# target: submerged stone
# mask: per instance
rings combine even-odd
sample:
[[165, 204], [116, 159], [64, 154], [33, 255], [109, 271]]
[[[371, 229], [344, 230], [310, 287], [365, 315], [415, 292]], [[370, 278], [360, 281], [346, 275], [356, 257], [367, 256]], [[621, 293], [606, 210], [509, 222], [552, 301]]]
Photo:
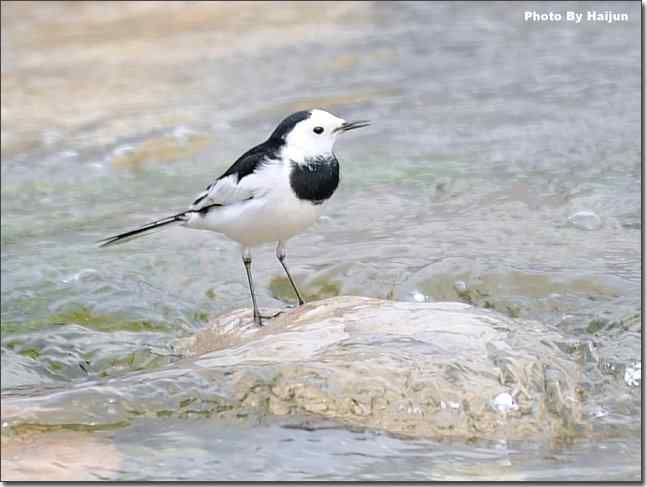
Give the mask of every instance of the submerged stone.
[[95, 381], [54, 393], [39, 393], [31, 397], [3, 397], [3, 417], [14, 431], [23, 423], [115, 425], [141, 415], [186, 418], [205, 416], [231, 421], [269, 416], [305, 417], [414, 437], [449, 438], [517, 439], [570, 436], [583, 428], [583, 420], [576, 388], [580, 371], [575, 360], [560, 348], [562, 337], [555, 329], [537, 322], [512, 319], [495, 312], [460, 303], [407, 303], [357, 297], [335, 297], [286, 311], [260, 328], [253, 324], [250, 309], [232, 311], [211, 321], [206, 329], [193, 336], [178, 341], [175, 348], [184, 358], [165, 368], [103, 381]]
[[495, 437], [520, 438], [548, 434], [559, 435], [581, 421], [580, 407], [575, 393], [578, 365], [556, 345], [563, 339], [557, 331], [537, 322], [514, 320], [492, 311], [483, 310], [461, 303], [407, 303], [355, 297], [340, 297], [309, 304], [282, 314], [263, 328], [254, 327], [248, 310], [236, 311], [215, 319], [206, 330], [180, 342], [178, 349], [196, 357], [190, 362], [197, 367], [207, 369], [231, 368], [236, 382], [242, 384], [246, 401], [266, 405], [268, 412], [274, 414], [309, 413], [355, 425], [381, 429], [393, 433], [431, 437]]

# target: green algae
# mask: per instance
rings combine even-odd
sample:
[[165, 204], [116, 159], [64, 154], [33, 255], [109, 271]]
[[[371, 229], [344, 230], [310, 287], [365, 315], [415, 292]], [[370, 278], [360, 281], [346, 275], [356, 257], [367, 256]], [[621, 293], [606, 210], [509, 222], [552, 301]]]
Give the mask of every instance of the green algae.
[[619, 333], [631, 331], [639, 332], [641, 328], [641, 312], [636, 313], [631, 313], [619, 319], [611, 319], [603, 317], [596, 317], [589, 321], [586, 328], [586, 332], [592, 335], [600, 334], [600, 332], [608, 333]]
[[126, 420], [116, 422], [95, 424], [77, 423], [53, 424], [22, 422], [11, 425], [3, 429], [3, 436], [17, 436], [38, 433], [48, 433], [65, 431], [84, 432], [92, 433], [102, 431], [114, 431], [129, 426], [130, 422]]
[[198, 311], [194, 313], [192, 317], [194, 321], [203, 323], [208, 321], [209, 320], [209, 316], [208, 312], [204, 311]]
[[587, 333], [591, 334], [595, 334], [597, 333], [607, 326], [610, 323], [606, 320], [602, 319], [594, 319], [589, 322], [589, 323], [586, 329]]
[[70, 324], [76, 324], [92, 330], [104, 332], [120, 331], [141, 332], [169, 332], [171, 327], [167, 324], [146, 320], [130, 320], [117, 315], [98, 313], [83, 305], [52, 315], [45, 319], [34, 320], [22, 323], [1, 323], [0, 328], [3, 335], [15, 334], [41, 330], [50, 327], [62, 326]]
[[214, 300], [219, 298], [219, 294], [212, 288], [210, 288], [206, 290], [205, 295], [208, 298]]
[[168, 357], [141, 350], [137, 350], [124, 356], [115, 358], [110, 361], [107, 367], [100, 369], [103, 376], [106, 377], [114, 375], [114, 372], [121, 369], [132, 370], [145, 370], [156, 369], [168, 365], [169, 361]]
[[40, 356], [40, 350], [32, 347], [18, 351], [20, 352], [17, 352], [21, 355], [28, 357], [34, 360], [37, 360]]
[[[304, 284], [297, 283], [305, 301], [315, 301], [341, 295], [341, 283], [329, 279], [326, 277], [322, 276]], [[273, 297], [282, 301], [289, 302], [295, 301], [296, 297], [287, 277], [277, 276], [271, 279], [269, 288]]]
[[53, 372], [57, 372], [61, 371], [64, 367], [64, 366], [61, 362], [53, 361], [49, 363], [49, 369]]
[[584, 297], [590, 300], [606, 300], [618, 298], [618, 290], [612, 286], [598, 281], [591, 277], [581, 277], [565, 279], [545, 274], [514, 271], [505, 273], [471, 271], [458, 272], [435, 272], [433, 276], [417, 283], [418, 289], [433, 301], [451, 301], [458, 300], [479, 307], [493, 310], [514, 318], [533, 316], [539, 312], [568, 312], [572, 307], [568, 301], [575, 296]]

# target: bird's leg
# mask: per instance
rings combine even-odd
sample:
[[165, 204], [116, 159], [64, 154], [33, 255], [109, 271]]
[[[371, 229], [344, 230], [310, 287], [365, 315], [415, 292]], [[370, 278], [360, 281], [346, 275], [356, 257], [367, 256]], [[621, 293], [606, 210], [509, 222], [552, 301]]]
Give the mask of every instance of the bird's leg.
[[253, 312], [254, 322], [259, 326], [263, 326], [262, 318], [258, 310], [254, 289], [253, 280], [251, 272], [251, 268], [252, 260], [251, 253], [250, 249], [246, 248], [243, 251], [243, 261], [245, 268], [249, 285], [253, 307]]
[[252, 258], [251, 255], [251, 250], [247, 248], [243, 248], [243, 261], [245, 268], [249, 285], [250, 291], [253, 307], [253, 312], [254, 322], [259, 326], [263, 326], [262, 319], [270, 319], [278, 316], [280, 312], [274, 314], [270, 316], [262, 316], [257, 306], [251, 269]]
[[305, 302], [300, 293], [287, 267], [285, 263], [286, 254], [286, 250], [285, 243], [280, 240], [277, 245], [276, 251], [276, 255], [285, 272], [298, 300], [298, 305], [303, 305]]

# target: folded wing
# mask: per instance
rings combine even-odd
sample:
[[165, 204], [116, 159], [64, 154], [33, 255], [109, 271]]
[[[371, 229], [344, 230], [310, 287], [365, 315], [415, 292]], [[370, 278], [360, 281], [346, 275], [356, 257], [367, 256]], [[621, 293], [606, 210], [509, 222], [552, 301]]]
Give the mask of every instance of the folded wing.
[[196, 197], [189, 209], [193, 211], [200, 211], [210, 207], [230, 205], [259, 196], [261, 190], [255, 177], [249, 177], [266, 165], [271, 164], [274, 151], [267, 141], [242, 155], [228, 170]]

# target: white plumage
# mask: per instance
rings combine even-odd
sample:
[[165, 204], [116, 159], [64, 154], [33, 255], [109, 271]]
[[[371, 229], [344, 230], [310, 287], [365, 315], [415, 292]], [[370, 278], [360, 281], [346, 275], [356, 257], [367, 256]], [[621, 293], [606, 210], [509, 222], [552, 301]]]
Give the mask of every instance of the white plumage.
[[285, 241], [308, 228], [319, 218], [323, 205], [314, 205], [308, 201], [299, 200], [290, 187], [289, 180], [290, 164], [282, 160], [273, 160], [267, 162], [257, 171], [235, 184], [235, 176], [229, 176], [218, 183], [209, 199], [213, 203], [224, 204], [203, 214], [196, 212], [191, 215], [184, 225], [190, 228], [210, 230], [221, 233], [245, 247], [252, 247], [269, 242]]

